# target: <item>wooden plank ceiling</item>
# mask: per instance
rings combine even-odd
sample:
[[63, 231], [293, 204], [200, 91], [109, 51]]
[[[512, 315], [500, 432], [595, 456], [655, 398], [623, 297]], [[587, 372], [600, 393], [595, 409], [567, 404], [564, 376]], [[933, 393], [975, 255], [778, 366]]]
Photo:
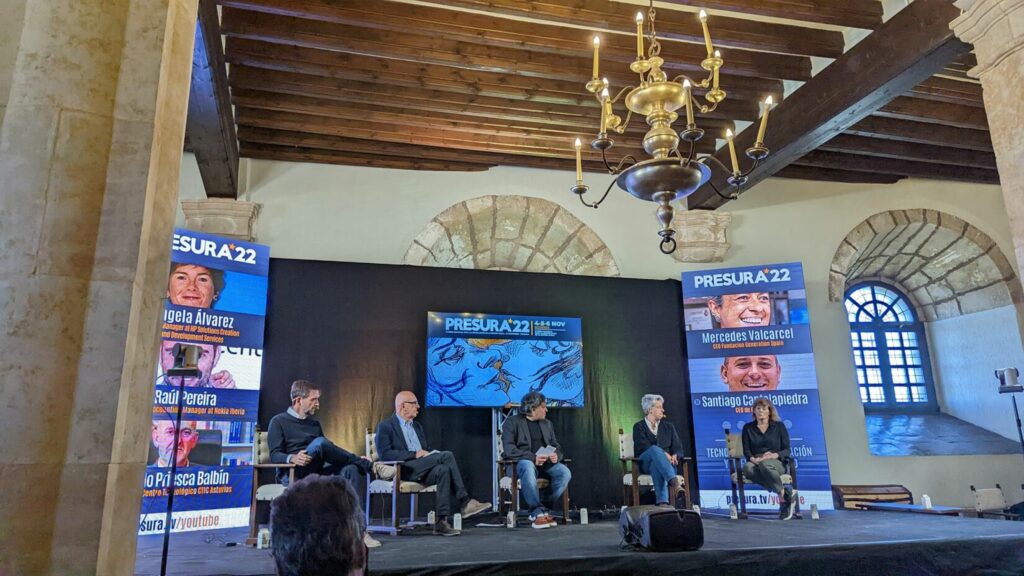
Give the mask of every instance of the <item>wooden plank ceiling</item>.
[[[616, 89], [635, 82], [627, 67], [635, 56], [634, 17], [647, 6], [609, 0], [452, 0], [409, 3], [392, 0], [220, 0], [226, 57], [241, 157], [424, 170], [477, 171], [504, 165], [566, 170], [569, 184], [574, 161], [573, 138], [592, 139], [600, 116], [599, 106], [583, 86], [591, 77], [592, 35], [601, 36], [601, 72]], [[710, 117], [697, 117], [708, 136], [697, 145], [698, 153], [714, 153], [717, 142], [711, 137], [757, 120], [760, 101], [771, 93], [777, 101], [784, 96], [784, 81], [810, 81], [813, 56], [833, 60], [845, 51], [844, 29], [876, 29], [882, 22], [882, 5], [875, 0], [675, 0], [659, 4], [656, 23], [667, 73], [703, 77], [698, 64], [705, 54], [700, 23], [693, 11], [708, 8], [713, 39], [726, 61], [720, 79], [729, 96]], [[778, 172], [777, 176], [831, 181], [889, 183], [908, 176], [993, 183], [998, 181], [979, 85], [964, 75], [973, 64], [968, 57], [896, 99], [842, 134]], [[635, 117], [610, 153], [616, 159], [626, 154], [646, 157], [639, 144], [647, 125]], [[599, 156], [585, 148], [584, 170], [606, 172]]]

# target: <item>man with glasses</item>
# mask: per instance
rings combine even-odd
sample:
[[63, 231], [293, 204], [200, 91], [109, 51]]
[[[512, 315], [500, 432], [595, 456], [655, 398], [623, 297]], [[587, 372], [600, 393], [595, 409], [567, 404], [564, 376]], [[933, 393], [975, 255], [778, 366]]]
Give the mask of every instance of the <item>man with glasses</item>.
[[[336, 475], [347, 479], [360, 497], [365, 497], [365, 476], [371, 468], [370, 458], [358, 456], [337, 446], [324, 436], [320, 422], [312, 418], [319, 411], [320, 390], [311, 381], [297, 380], [291, 385], [290, 396], [292, 404], [286, 411], [273, 417], [270, 421], [268, 429], [268, 442], [270, 450], [270, 460], [275, 463], [291, 463], [296, 465], [295, 476], [301, 478], [311, 474]], [[278, 469], [278, 481], [284, 485], [288, 480], [287, 471]], [[370, 547], [380, 546], [379, 542], [365, 534], [366, 544]]]
[[402, 391], [395, 397], [395, 415], [382, 421], [377, 427], [376, 436], [377, 449], [381, 459], [387, 461], [402, 461], [402, 478], [427, 485], [437, 484], [436, 503], [436, 520], [433, 528], [434, 534], [446, 536], [457, 536], [461, 532], [453, 529], [447, 520], [449, 515], [459, 511], [464, 519], [490, 509], [491, 505], [480, 502], [470, 497], [465, 487], [456, 460], [450, 451], [431, 450], [422, 426], [414, 420], [418, 413], [420, 405], [415, 395], [409, 391]]

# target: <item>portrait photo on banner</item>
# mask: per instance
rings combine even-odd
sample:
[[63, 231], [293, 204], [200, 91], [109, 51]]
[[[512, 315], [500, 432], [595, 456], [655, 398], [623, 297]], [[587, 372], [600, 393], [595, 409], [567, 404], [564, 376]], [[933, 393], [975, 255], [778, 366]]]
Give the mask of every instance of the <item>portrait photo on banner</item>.
[[738, 328], [809, 323], [805, 289], [764, 292], [740, 292], [715, 296], [707, 296], [684, 298], [684, 312], [685, 330], [691, 331]]
[[174, 347], [179, 344], [199, 347], [200, 351], [197, 366], [201, 376], [195, 377], [185, 377], [183, 383], [185, 387], [249, 390], [259, 390], [262, 367], [262, 350], [213, 344], [201, 344], [164, 339], [161, 343], [157, 366], [156, 385], [179, 386], [178, 378], [167, 377], [167, 373], [174, 365]]
[[817, 382], [813, 354], [746, 355], [740, 353], [730, 356], [706, 358], [690, 358], [689, 363], [691, 393], [747, 392], [753, 393], [783, 390], [817, 389]]
[[170, 304], [177, 306], [183, 306], [254, 315], [261, 315], [265, 313], [267, 282], [267, 276], [220, 269], [208, 265], [178, 261], [171, 261], [166, 296]]

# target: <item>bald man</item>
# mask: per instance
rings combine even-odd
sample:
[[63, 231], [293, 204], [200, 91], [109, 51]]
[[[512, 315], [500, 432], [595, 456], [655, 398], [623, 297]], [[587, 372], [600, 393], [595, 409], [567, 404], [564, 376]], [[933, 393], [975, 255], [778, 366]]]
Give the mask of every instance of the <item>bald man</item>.
[[433, 529], [435, 535], [456, 536], [461, 532], [453, 529], [447, 520], [449, 515], [459, 511], [464, 519], [491, 509], [491, 504], [482, 503], [470, 497], [466, 490], [456, 460], [450, 451], [431, 450], [422, 426], [414, 420], [418, 414], [420, 405], [416, 396], [411, 391], [402, 391], [395, 397], [395, 414], [378, 424], [376, 435], [376, 446], [381, 459], [387, 461], [402, 461], [402, 478], [428, 485], [436, 484], [436, 519]]

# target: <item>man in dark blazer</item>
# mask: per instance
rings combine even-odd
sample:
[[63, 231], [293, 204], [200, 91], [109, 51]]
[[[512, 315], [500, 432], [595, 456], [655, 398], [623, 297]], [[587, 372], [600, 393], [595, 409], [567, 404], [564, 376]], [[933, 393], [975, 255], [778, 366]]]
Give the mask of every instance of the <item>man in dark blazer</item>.
[[452, 528], [447, 519], [454, 510], [460, 511], [464, 519], [488, 510], [492, 506], [472, 499], [466, 490], [456, 460], [450, 451], [431, 450], [422, 426], [414, 420], [418, 413], [420, 405], [415, 395], [409, 391], [402, 391], [395, 397], [395, 414], [380, 423], [376, 431], [376, 445], [381, 461], [402, 461], [402, 478], [427, 485], [436, 484], [436, 519], [433, 530], [437, 535], [453, 536], [461, 533]]
[[[530, 509], [530, 518], [533, 528], [548, 528], [555, 525], [555, 521], [547, 511], [537, 486], [538, 476], [549, 478], [548, 502], [557, 502], [568, 485], [571, 478], [571, 471], [562, 462], [563, 454], [554, 432], [553, 425], [546, 418], [547, 410], [545, 397], [541, 392], [532, 391], [523, 396], [520, 406], [520, 413], [507, 419], [502, 427], [502, 444], [505, 459], [517, 460], [516, 468], [520, 484], [520, 490]], [[553, 448], [554, 452], [550, 454], [548, 448]]]

